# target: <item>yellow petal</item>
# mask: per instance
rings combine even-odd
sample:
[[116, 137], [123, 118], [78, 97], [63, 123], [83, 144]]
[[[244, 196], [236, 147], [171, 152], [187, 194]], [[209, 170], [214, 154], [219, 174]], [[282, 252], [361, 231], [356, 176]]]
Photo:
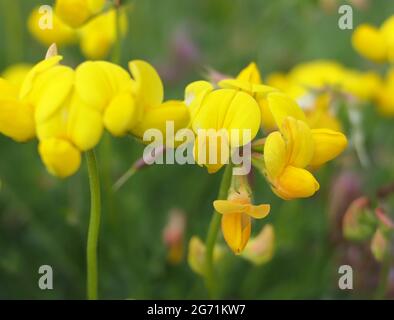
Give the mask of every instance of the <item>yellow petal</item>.
[[258, 68], [255, 62], [252, 62], [240, 72], [237, 77], [237, 80], [245, 81], [250, 83], [257, 84], [261, 84], [262, 82], [260, 73]]
[[287, 117], [292, 117], [298, 120], [306, 121], [305, 115], [301, 108], [297, 104], [293, 99], [282, 93], [276, 92], [270, 93], [267, 97], [268, 105], [278, 128], [281, 129], [284, 121]]
[[240, 212], [245, 212], [245, 211], [249, 205], [247, 204], [243, 204], [228, 200], [216, 200], [212, 203], [216, 211], [222, 214], [228, 214]]
[[232, 251], [237, 255], [241, 253], [245, 247], [250, 237], [251, 231], [251, 218], [247, 215], [243, 213], [230, 213], [222, 216], [221, 226], [224, 238], [226, 242]]
[[[29, 31], [38, 41], [46, 46], [50, 46], [51, 44], [55, 43], [60, 46], [72, 44], [76, 42], [78, 38], [77, 35], [77, 31], [75, 30], [65, 23], [55, 14], [52, 15], [52, 28], [49, 27], [49, 20], [45, 15], [51, 14], [49, 13], [40, 13], [39, 8], [35, 8], [31, 13], [28, 19], [28, 27]], [[48, 24], [48, 28], [41, 28], [40, 23]]]
[[281, 133], [277, 131], [272, 133], [267, 137], [264, 147], [264, 159], [265, 167], [268, 177], [272, 180], [274, 179], [282, 173], [286, 165], [286, 146]]
[[34, 110], [32, 106], [33, 105], [15, 100], [0, 100], [0, 133], [1, 133], [19, 142], [23, 142], [35, 137]]
[[265, 217], [269, 214], [270, 210], [270, 205], [268, 204], [263, 204], [259, 205], [249, 205], [246, 211], [245, 212], [250, 216], [256, 219], [261, 219]]
[[97, 64], [93, 62], [88, 61], [83, 63], [77, 67], [75, 77], [75, 88], [78, 94], [85, 103], [102, 111], [109, 102], [111, 98], [113, 93], [112, 88], [104, 70]]
[[82, 151], [89, 150], [97, 145], [102, 135], [103, 129], [102, 115], [99, 111], [84, 104], [78, 96], [74, 94], [70, 107], [70, 113], [69, 115], [67, 131], [71, 141]]
[[81, 159], [80, 151], [76, 148], [69, 142], [67, 140], [52, 138], [40, 141], [39, 146], [39, 153], [48, 171], [52, 174], [59, 177], [64, 178], [73, 175], [78, 169], [80, 167]]
[[133, 127], [137, 120], [135, 116], [136, 108], [135, 102], [133, 98], [130, 94], [125, 93], [117, 96], [112, 100], [110, 104], [106, 109], [103, 120], [105, 126], [108, 131], [115, 136], [119, 136], [123, 135]]
[[339, 132], [327, 129], [312, 129], [312, 135], [314, 142], [314, 153], [310, 163], [311, 166], [319, 166], [333, 159], [339, 155], [346, 148], [347, 144], [347, 140], [345, 135]]
[[304, 168], [309, 164], [312, 158], [314, 151], [314, 142], [312, 138], [312, 133], [308, 126], [305, 122], [289, 117], [284, 120], [282, 127], [283, 134], [287, 147], [287, 163], [296, 167]]
[[136, 99], [137, 103], [143, 106], [144, 108], [157, 106], [161, 104], [163, 100], [164, 91], [162, 82], [156, 70], [148, 63], [144, 61], [140, 60], [135, 60], [130, 62], [129, 63], [129, 68], [132, 75], [135, 80], [136, 84]]
[[84, 23], [85, 23], [92, 14], [88, 5], [87, 1], [75, 0], [56, 0], [55, 13], [59, 18], [70, 26], [74, 28], [80, 27]]
[[[194, 119], [192, 125], [195, 132], [199, 129], [213, 129], [218, 130], [223, 129], [227, 130], [230, 138], [230, 147], [238, 147], [247, 144], [255, 137], [259, 129], [261, 116], [259, 107], [254, 99], [249, 94], [231, 89], [219, 89], [208, 94], [205, 98], [199, 112]], [[235, 129], [233, 134], [231, 134], [231, 129]], [[249, 138], [243, 135], [249, 133]]]
[[298, 168], [292, 166], [288, 166], [280, 176], [276, 183], [273, 187], [276, 194], [286, 200], [289, 200], [299, 198], [306, 198], [312, 196], [320, 188], [319, 184], [310, 172], [304, 169]]
[[207, 131], [207, 135], [203, 134], [199, 131], [197, 132], [197, 136], [195, 139], [193, 153], [194, 158], [197, 164], [201, 166], [206, 166], [208, 173], [215, 173], [220, 170], [221, 167], [229, 162], [230, 153], [230, 149], [227, 132], [223, 128], [222, 130], [216, 131], [217, 130], [211, 131], [212, 130]]
[[71, 68], [63, 66], [57, 66], [51, 69], [51, 73], [53, 74], [50, 79], [43, 84], [40, 90], [41, 92], [37, 97], [37, 104], [35, 116], [36, 121], [39, 123], [44, 121], [51, 116], [62, 107], [66, 100], [69, 96], [74, 82], [74, 72]]
[[375, 27], [371, 25], [367, 24], [362, 24], [356, 28], [352, 36], [352, 44], [356, 51], [363, 56], [369, 59], [377, 62], [381, 62], [385, 60], [387, 56], [387, 51], [386, 42], [384, 37], [382, 33]]
[[166, 129], [166, 122], [169, 121], [174, 123], [174, 133], [176, 134], [177, 131], [188, 126], [190, 120], [190, 116], [189, 111], [185, 104], [181, 101], [170, 100], [165, 102], [160, 105], [151, 108], [145, 111], [145, 113], [141, 122], [131, 129], [132, 133], [139, 137], [143, 137], [145, 131], [149, 129], [157, 129], [161, 131], [165, 138], [167, 134]]
[[190, 108], [191, 122], [198, 113], [205, 97], [214, 89], [211, 83], [204, 81], [196, 81], [191, 83], [186, 87], [185, 92], [185, 104]]
[[62, 56], [54, 56], [40, 62], [33, 67], [28, 73], [25, 78], [21, 86], [20, 93], [19, 91], [19, 96], [21, 99], [25, 99], [32, 91], [39, 77], [47, 71], [55, 66], [62, 60]]

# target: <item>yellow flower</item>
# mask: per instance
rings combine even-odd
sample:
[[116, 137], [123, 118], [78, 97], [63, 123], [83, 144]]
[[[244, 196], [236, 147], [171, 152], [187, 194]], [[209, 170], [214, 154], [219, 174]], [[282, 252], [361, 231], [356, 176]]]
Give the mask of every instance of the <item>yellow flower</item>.
[[241, 186], [236, 190], [234, 189], [230, 190], [228, 200], [216, 200], [213, 204], [216, 211], [222, 214], [221, 225], [224, 238], [233, 252], [238, 255], [243, 251], [250, 237], [251, 231], [251, 222], [252, 218], [261, 219], [267, 216], [270, 210], [270, 205], [266, 204], [258, 205], [256, 206], [252, 205], [249, 193], [245, 187]]
[[129, 63], [129, 67], [132, 77], [123, 69], [110, 63], [101, 61], [83, 63], [76, 70], [76, 89], [83, 102], [88, 106], [103, 113], [103, 121], [105, 128], [115, 136], [119, 136], [130, 133], [141, 139], [147, 129], [158, 129], [165, 133], [165, 121], [174, 121], [175, 130], [186, 127], [189, 122], [189, 111], [184, 103], [177, 101], [171, 101], [163, 102], [164, 93], [162, 81], [154, 68], [147, 62], [140, 60], [134, 60]]
[[269, 86], [263, 84], [260, 73], [256, 64], [252, 62], [239, 73], [235, 79], [225, 79], [219, 82], [218, 85], [223, 88], [229, 88], [241, 90], [251, 95], [255, 99], [258, 104], [260, 108], [261, 116], [261, 126], [267, 131], [271, 131], [275, 128], [273, 119], [266, 102], [266, 97], [267, 93], [277, 90], [273, 87]]
[[55, 14], [53, 13], [52, 28], [45, 28], [43, 29], [40, 25], [40, 20], [44, 16], [39, 12], [39, 8], [35, 8], [31, 13], [28, 19], [28, 28], [31, 34], [40, 42], [46, 46], [48, 46], [55, 42], [59, 46], [64, 46], [76, 43], [77, 41], [77, 34], [75, 30], [66, 24]]
[[249, 143], [256, 135], [260, 126], [260, 112], [258, 104], [250, 95], [235, 89], [224, 89], [212, 90], [212, 86], [207, 82], [200, 81], [190, 84], [186, 89], [186, 104], [190, 107], [191, 121], [190, 125], [197, 136], [195, 140], [194, 151], [194, 156], [197, 164], [206, 166], [209, 173], [217, 172], [228, 160], [232, 149], [240, 147]]
[[366, 58], [376, 62], [382, 62], [387, 61], [394, 62], [394, 16], [391, 16], [378, 28], [369, 24], [362, 24], [356, 28], [352, 36], [352, 42], [353, 46], [358, 53]]
[[340, 154], [345, 148], [347, 144], [347, 139], [342, 133], [327, 129], [310, 129], [306, 122], [305, 114], [293, 100], [282, 93], [272, 93], [268, 95], [268, 103], [279, 130], [272, 133], [267, 137], [264, 148], [264, 159], [265, 173], [269, 181], [274, 192], [280, 197], [286, 200], [297, 198], [303, 198], [312, 196], [319, 188], [319, 184], [310, 172], [306, 169], [308, 166], [317, 167], [334, 158]]
[[[34, 9], [30, 15], [28, 22], [28, 28], [31, 34], [40, 42], [46, 46], [55, 43], [60, 46], [65, 46], [79, 43], [81, 51], [87, 58], [96, 60], [105, 58], [108, 55], [116, 40], [116, 14], [114, 9], [98, 14], [91, 14], [90, 9], [88, 11], [80, 10], [81, 6], [87, 9], [92, 5], [87, 2], [104, 2], [100, 0], [60, 0], [53, 16], [53, 24], [51, 28], [42, 28], [42, 19], [45, 23], [45, 16], [39, 12], [39, 8]], [[120, 8], [120, 32], [122, 36], [126, 33], [128, 22], [125, 8]], [[78, 20], [77, 25], [65, 23], [65, 17]], [[64, 8], [70, 9], [71, 11], [75, 10], [82, 15], [72, 14]], [[89, 12], [89, 19], [81, 19], [82, 16], [86, 16]], [[78, 2], [74, 7], [71, 2]]]
[[105, 0], [56, 0], [55, 9], [55, 14], [66, 23], [70, 26], [74, 28], [80, 27], [82, 25], [90, 18], [94, 15], [100, 12], [103, 8], [105, 4]]
[[242, 253], [242, 257], [256, 265], [262, 265], [270, 261], [274, 253], [275, 241], [275, 236], [274, 227], [270, 224], [266, 224], [260, 232], [256, 237], [251, 239], [246, 246], [244, 251]]
[[[80, 45], [82, 53], [88, 58], [95, 60], [104, 58], [108, 55], [116, 40], [116, 11], [113, 9], [105, 13], [99, 15], [93, 18], [78, 30], [78, 34], [80, 38]], [[127, 30], [127, 17], [124, 9], [120, 9], [120, 31], [121, 35], [125, 34]]]

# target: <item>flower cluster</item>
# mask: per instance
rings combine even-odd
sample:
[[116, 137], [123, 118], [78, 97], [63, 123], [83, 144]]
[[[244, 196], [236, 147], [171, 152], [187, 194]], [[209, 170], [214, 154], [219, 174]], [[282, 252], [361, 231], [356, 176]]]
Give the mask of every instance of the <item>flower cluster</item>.
[[[106, 10], [106, 0], [87, 0], [83, 1], [75, 0], [57, 0], [55, 4], [53, 14], [44, 12], [39, 8], [35, 8], [30, 15], [28, 22], [28, 26], [29, 30], [34, 37], [43, 44], [48, 46], [55, 42], [60, 47], [79, 43], [82, 53], [89, 59], [104, 59], [109, 53], [116, 40], [117, 35], [116, 10], [112, 9]], [[124, 7], [119, 10], [119, 27], [122, 35], [126, 34], [128, 23], [126, 13]], [[47, 19], [46, 15], [49, 15]]]
[[75, 69], [59, 64], [63, 57], [56, 55], [40, 62], [27, 73], [19, 91], [4, 79], [0, 81], [2, 96], [0, 103], [0, 132], [18, 141], [27, 141], [36, 135], [39, 141], [39, 153], [48, 170], [53, 174], [60, 177], [70, 176], [78, 170], [81, 160], [81, 152], [94, 148], [100, 140], [105, 128], [116, 137], [128, 133], [141, 137], [146, 128], [155, 128], [165, 130], [164, 122], [171, 119], [181, 128], [189, 123], [189, 112], [183, 103], [163, 102], [163, 87], [160, 77], [152, 66], [146, 62], [140, 60], [130, 61], [129, 66], [132, 77], [121, 67], [106, 61], [84, 62]]

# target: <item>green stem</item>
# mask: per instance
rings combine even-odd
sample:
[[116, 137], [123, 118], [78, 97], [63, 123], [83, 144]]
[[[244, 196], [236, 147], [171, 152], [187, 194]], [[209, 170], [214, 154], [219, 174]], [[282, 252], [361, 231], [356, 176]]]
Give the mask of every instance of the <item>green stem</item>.
[[[219, 213], [215, 210], [214, 211], [210, 223], [206, 240], [205, 265], [205, 284], [210, 294], [211, 298], [214, 298], [216, 294], [216, 290], [214, 274], [214, 270], [213, 259], [214, 249], [220, 226], [221, 217]], [[223, 200], [227, 199], [229, 189], [231, 184], [232, 176], [232, 165], [230, 164], [226, 166], [225, 171], [222, 178], [218, 195], [218, 200]]]
[[97, 163], [94, 150], [86, 151], [86, 157], [88, 169], [89, 182], [90, 186], [91, 202], [90, 219], [89, 224], [87, 244], [87, 296], [89, 300], [94, 300], [98, 299], [98, 278], [97, 255], [97, 248], [100, 224], [101, 201], [100, 198], [100, 184]]

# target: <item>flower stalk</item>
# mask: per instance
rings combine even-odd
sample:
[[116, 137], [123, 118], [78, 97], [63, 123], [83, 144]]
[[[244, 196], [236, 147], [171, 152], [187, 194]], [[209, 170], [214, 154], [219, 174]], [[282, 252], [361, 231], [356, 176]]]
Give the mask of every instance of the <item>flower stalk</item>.
[[[214, 271], [213, 258], [214, 248], [217, 238], [220, 226], [221, 216], [216, 210], [214, 210], [210, 223], [206, 240], [205, 273], [205, 284], [212, 298], [216, 297], [216, 289], [214, 277]], [[223, 200], [227, 199], [229, 189], [231, 185], [232, 175], [232, 165], [231, 163], [226, 166], [222, 179], [217, 199], [219, 200]]]
[[101, 208], [100, 189], [100, 185], [97, 162], [94, 150], [90, 150], [86, 152], [86, 156], [90, 188], [91, 199], [90, 218], [88, 230], [87, 249], [87, 298], [90, 300], [98, 300], [98, 276], [97, 253], [97, 248], [99, 233]]

